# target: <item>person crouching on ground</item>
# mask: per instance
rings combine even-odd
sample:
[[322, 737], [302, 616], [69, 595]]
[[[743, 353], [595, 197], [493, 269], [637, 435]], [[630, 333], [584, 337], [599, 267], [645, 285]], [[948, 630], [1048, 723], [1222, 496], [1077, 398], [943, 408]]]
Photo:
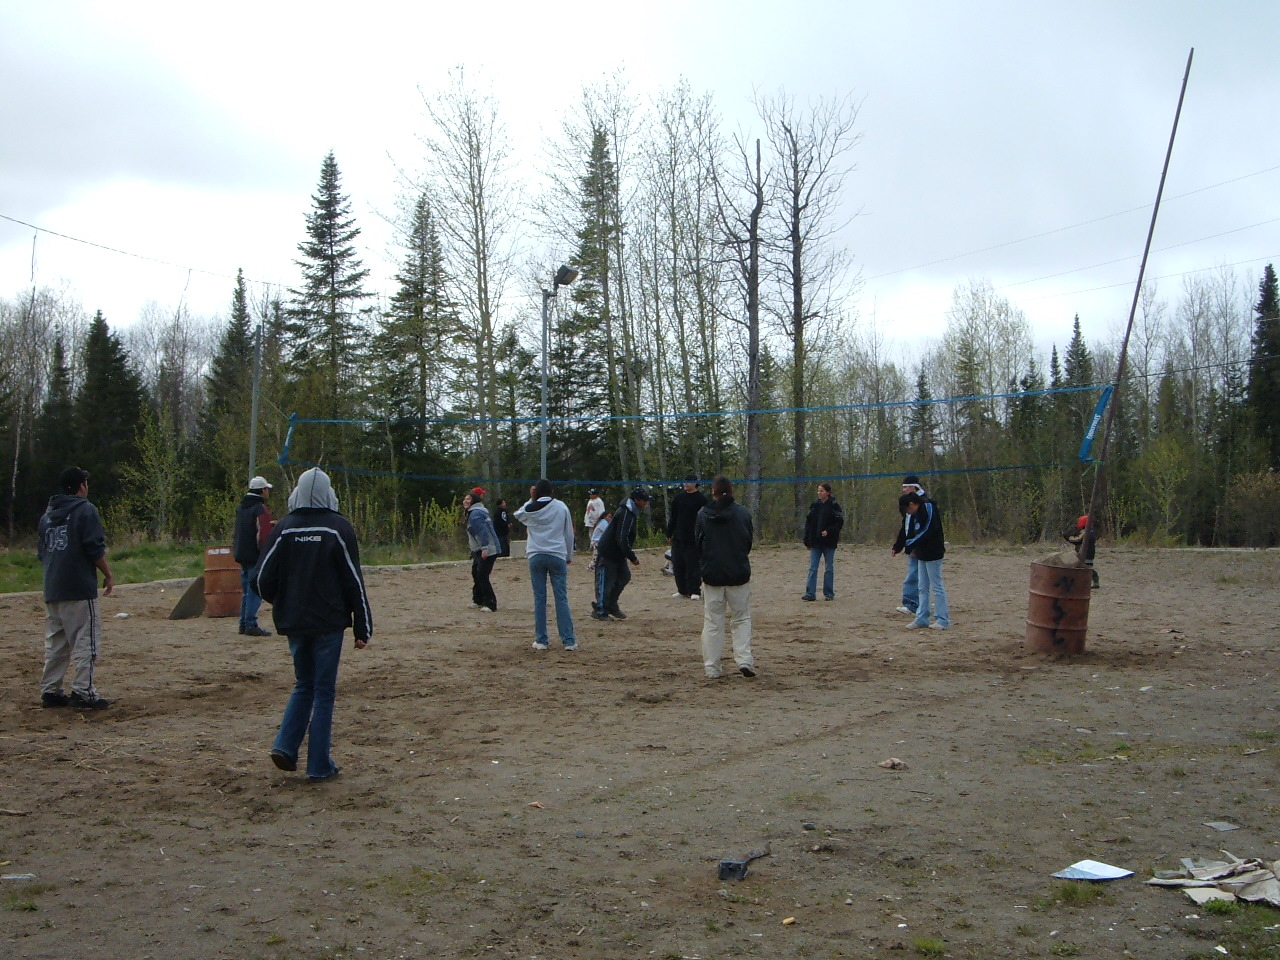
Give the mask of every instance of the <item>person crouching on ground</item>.
[[270, 755], [278, 769], [295, 771], [302, 740], [308, 739], [306, 774], [313, 781], [329, 780], [340, 772], [330, 753], [337, 676], [345, 629], [353, 628], [356, 649], [364, 649], [372, 635], [372, 617], [360, 566], [358, 543], [352, 526], [340, 513], [328, 476], [317, 467], [304, 471], [288, 501], [289, 513], [277, 523], [265, 547], [256, 577], [257, 593], [273, 605], [272, 616], [277, 632], [287, 637], [297, 678]]
[[549, 480], [543, 478], [530, 488], [530, 500], [517, 510], [515, 515], [528, 529], [526, 549], [533, 594], [535, 629], [534, 650], [546, 651], [549, 641], [546, 614], [546, 584], [550, 580], [554, 600], [558, 632], [565, 651], [578, 650], [567, 594], [567, 567], [572, 561], [574, 546], [574, 531], [570, 511], [567, 505], [554, 497], [554, 490]]
[[501, 547], [493, 523], [483, 502], [486, 490], [476, 486], [464, 500], [464, 507], [466, 511], [466, 528], [472, 563], [473, 592], [472, 607], [487, 612], [496, 612], [496, 594], [491, 583], [491, 572], [501, 552]]
[[751, 572], [749, 556], [753, 541], [753, 525], [750, 513], [734, 500], [732, 482], [724, 476], [716, 476], [711, 488], [711, 502], [699, 511], [695, 525], [695, 538], [700, 550], [700, 567], [703, 584], [704, 624], [701, 638], [704, 667], [707, 677], [718, 680], [722, 675], [721, 663], [726, 629], [726, 613], [730, 616], [733, 655], [741, 674], [748, 678], [757, 676], [751, 648], [750, 582]]
[[[948, 602], [942, 575], [942, 563], [945, 547], [941, 510], [934, 502], [915, 492], [900, 496], [900, 506], [909, 519], [905, 546], [908, 556], [917, 560], [919, 580], [918, 606], [915, 619], [907, 625], [908, 630], [928, 627], [943, 630], [950, 627]], [[933, 622], [929, 622], [932, 596]]]

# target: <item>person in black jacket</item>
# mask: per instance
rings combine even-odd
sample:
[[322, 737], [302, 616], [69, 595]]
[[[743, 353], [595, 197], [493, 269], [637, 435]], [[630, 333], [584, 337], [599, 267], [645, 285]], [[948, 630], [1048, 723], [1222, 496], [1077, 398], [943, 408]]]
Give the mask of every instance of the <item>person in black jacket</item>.
[[[942, 562], [945, 552], [945, 540], [940, 506], [917, 492], [900, 496], [900, 507], [908, 517], [905, 546], [908, 555], [918, 562], [919, 584], [918, 604], [915, 619], [907, 625], [908, 629], [930, 628], [944, 630], [950, 628], [949, 607], [942, 576]], [[933, 622], [930, 623], [931, 594]]]
[[[52, 496], [38, 524], [37, 555], [43, 566], [43, 596], [46, 606], [45, 655], [41, 686], [43, 708], [70, 707], [101, 710], [110, 706], [110, 701], [99, 697], [94, 685], [94, 668], [101, 639], [98, 594], [97, 571], [104, 575], [104, 595], [112, 595], [115, 580], [106, 558], [105, 536], [97, 509], [87, 500], [89, 473], [77, 467], [68, 467], [59, 475], [59, 493]], [[69, 666], [73, 669], [70, 697], [63, 691], [62, 684]]]
[[627, 565], [638, 567], [639, 561], [634, 549], [638, 513], [650, 504], [650, 494], [643, 486], [637, 486], [626, 501], [615, 510], [612, 522], [600, 540], [598, 560], [604, 571], [605, 585], [602, 610], [593, 610], [592, 619], [603, 620], [610, 619], [621, 620], [627, 618], [618, 605], [622, 591], [632, 578]]
[[338, 670], [345, 628], [353, 627], [356, 649], [364, 649], [372, 635], [372, 617], [360, 567], [359, 550], [354, 530], [341, 514], [328, 477], [319, 467], [304, 471], [288, 501], [290, 512], [276, 525], [264, 549], [255, 580], [259, 595], [273, 604], [272, 615], [277, 631], [288, 638], [296, 681], [270, 755], [274, 764], [282, 770], [295, 771], [302, 739], [308, 738], [306, 773], [312, 781], [328, 780], [340, 772], [330, 755], [332, 722]]
[[682, 492], [676, 495], [672, 502], [666, 528], [666, 535], [671, 544], [671, 554], [673, 574], [677, 591], [672, 598], [699, 599], [700, 579], [699, 548], [695, 539], [695, 525], [700, 510], [708, 504], [707, 498], [700, 492], [698, 478], [691, 472], [685, 479]]
[[500, 545], [499, 558], [510, 556], [510, 532], [511, 520], [508, 508], [507, 501], [503, 498], [498, 498], [492, 517], [492, 523]]
[[237, 507], [232, 549], [234, 560], [241, 566], [241, 601], [239, 634], [264, 637], [272, 634], [261, 627], [257, 621], [262, 598], [255, 592], [252, 574], [261, 555], [261, 550], [271, 532], [272, 520], [266, 504], [273, 487], [264, 477], [256, 476], [249, 481], [248, 490]]
[[843, 510], [833, 496], [831, 483], [823, 481], [817, 485], [817, 498], [811, 506], [806, 519], [803, 542], [810, 551], [810, 563], [803, 600], [812, 601], [816, 599], [817, 574], [820, 561], [825, 562], [823, 592], [825, 600], [834, 600], [834, 557], [844, 520]]
[[751, 646], [750, 584], [751, 570], [749, 556], [753, 542], [753, 525], [750, 513], [734, 500], [732, 483], [727, 477], [717, 476], [711, 485], [712, 502], [699, 511], [695, 526], [695, 537], [700, 549], [701, 574], [704, 585], [704, 621], [701, 641], [705, 672], [708, 678], [719, 679], [722, 675], [721, 662], [725, 637], [726, 613], [730, 614], [733, 655], [742, 675], [749, 678], [757, 676]]

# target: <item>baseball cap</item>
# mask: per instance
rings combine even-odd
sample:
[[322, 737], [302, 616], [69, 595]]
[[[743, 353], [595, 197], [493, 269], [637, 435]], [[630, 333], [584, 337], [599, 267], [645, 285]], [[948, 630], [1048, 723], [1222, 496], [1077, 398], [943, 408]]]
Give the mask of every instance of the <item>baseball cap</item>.
[[648, 490], [642, 486], [636, 486], [631, 493], [631, 499], [636, 500], [643, 500], [647, 502], [651, 500], [651, 498]]
[[472, 489], [471, 493], [473, 497], [483, 498], [485, 496], [486, 492], [484, 488], [477, 486]]
[[266, 489], [271, 490], [273, 485], [261, 476], [255, 476], [248, 482], [248, 490], [253, 491]]

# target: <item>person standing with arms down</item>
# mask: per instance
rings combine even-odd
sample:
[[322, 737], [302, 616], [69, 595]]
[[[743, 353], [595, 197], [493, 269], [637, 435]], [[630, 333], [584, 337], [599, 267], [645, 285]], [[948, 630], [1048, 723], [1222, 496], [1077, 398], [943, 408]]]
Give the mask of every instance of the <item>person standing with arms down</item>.
[[634, 551], [638, 512], [650, 504], [650, 494], [643, 486], [636, 486], [628, 499], [615, 511], [609, 528], [600, 541], [599, 562], [604, 568], [605, 579], [604, 610], [593, 612], [592, 617], [599, 620], [609, 619], [622, 620], [626, 618], [619, 605], [620, 595], [632, 578], [628, 565], [639, 567], [639, 561]]
[[832, 495], [832, 488], [830, 482], [822, 481], [817, 486], [817, 498], [811, 506], [806, 520], [803, 542], [810, 551], [810, 563], [803, 601], [816, 601], [817, 574], [820, 562], [825, 562], [823, 585], [824, 600], [835, 600], [834, 585], [834, 557], [844, 520], [844, 515], [841, 507]]
[[[908, 629], [930, 628], [944, 630], [950, 628], [949, 607], [942, 575], [942, 563], [945, 552], [945, 541], [940, 508], [932, 501], [914, 492], [900, 496], [900, 506], [909, 519], [904, 546], [910, 556], [918, 561], [919, 583], [918, 606], [915, 619], [907, 625]], [[931, 595], [933, 623], [930, 623], [931, 607]]]
[[719, 679], [723, 676], [721, 663], [726, 629], [726, 613], [730, 618], [733, 655], [741, 674], [750, 679], [757, 675], [751, 647], [750, 583], [751, 571], [749, 556], [753, 542], [753, 525], [750, 513], [734, 500], [732, 482], [725, 476], [716, 476], [711, 489], [711, 502], [700, 510], [696, 518], [695, 537], [700, 550], [701, 577], [703, 581], [704, 622], [701, 640], [705, 674], [708, 678]]
[[266, 504], [273, 486], [264, 478], [256, 475], [249, 481], [248, 490], [237, 507], [232, 549], [234, 560], [241, 566], [241, 583], [242, 599], [240, 613], [239, 634], [260, 637], [270, 636], [271, 632], [261, 628], [258, 622], [258, 613], [262, 600], [254, 590], [252, 576], [272, 527], [271, 516]]
[[578, 650], [567, 593], [567, 567], [573, 561], [574, 533], [569, 507], [554, 497], [554, 490], [549, 480], [542, 478], [531, 488], [529, 501], [517, 509], [515, 516], [528, 528], [526, 550], [533, 594], [535, 629], [534, 650], [545, 651], [549, 648], [546, 609], [546, 581], [551, 583], [556, 613], [557, 628], [564, 650], [570, 652]]
[[[69, 706], [80, 709], [106, 709], [111, 702], [98, 696], [94, 683], [94, 668], [101, 639], [96, 570], [103, 574], [103, 593], [108, 596], [113, 592], [114, 578], [106, 558], [105, 536], [97, 508], [87, 500], [89, 473], [77, 467], [67, 467], [59, 476], [59, 493], [53, 495], [38, 523], [37, 555], [43, 566], [43, 598], [46, 606], [45, 655], [41, 686], [42, 707], [50, 708]], [[73, 671], [70, 697], [61, 688], [69, 666]]]
[[595, 488], [590, 488], [589, 495], [584, 514], [584, 530], [586, 542], [590, 545], [595, 528], [599, 521], [604, 515], [606, 511], [606, 506]]
[[272, 614], [276, 630], [288, 639], [296, 681], [270, 755], [277, 769], [295, 771], [303, 738], [308, 740], [306, 774], [311, 781], [325, 781], [340, 773], [331, 756], [332, 723], [338, 671], [345, 630], [352, 627], [357, 650], [365, 648], [372, 635], [373, 621], [361, 571], [357, 539], [349, 521], [338, 512], [338, 501], [328, 477], [319, 467], [304, 471], [288, 501], [289, 513], [277, 523], [266, 545], [256, 576], [257, 593], [273, 604]]
[[666, 527], [666, 535], [671, 544], [673, 574], [677, 591], [672, 598], [698, 599], [701, 582], [699, 548], [695, 538], [695, 527], [699, 511], [708, 504], [708, 499], [700, 492], [697, 474], [690, 473], [686, 476], [681, 493], [677, 494], [672, 503]]
[[[919, 586], [918, 577], [918, 560], [908, 554], [907, 569], [902, 588], [902, 603], [895, 609], [900, 613], [914, 615], [918, 607]], [[929, 499], [917, 475], [906, 475], [902, 481], [901, 496], [915, 493], [925, 500]], [[899, 531], [891, 552], [895, 556], [904, 549], [908, 526], [911, 524], [910, 516], [903, 511], [903, 523]]]
[[497, 604], [496, 595], [491, 583], [491, 572], [501, 550], [496, 532], [483, 501], [486, 491], [480, 487], [475, 487], [464, 499], [464, 508], [466, 512], [466, 528], [472, 563], [473, 591], [472, 606], [486, 612], [496, 612]]

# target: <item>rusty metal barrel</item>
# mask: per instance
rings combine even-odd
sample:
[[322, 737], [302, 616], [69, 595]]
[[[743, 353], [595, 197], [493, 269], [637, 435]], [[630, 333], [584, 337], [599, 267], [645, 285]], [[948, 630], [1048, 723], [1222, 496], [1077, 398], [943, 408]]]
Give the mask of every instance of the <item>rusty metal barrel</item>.
[[1026, 647], [1033, 652], [1077, 654], [1084, 652], [1091, 587], [1091, 573], [1087, 567], [1069, 567], [1033, 562], [1031, 566], [1029, 606], [1026, 621]]
[[239, 616], [241, 604], [240, 566], [234, 560], [231, 547], [206, 547], [204, 584], [205, 602], [205, 616], [213, 618]]

